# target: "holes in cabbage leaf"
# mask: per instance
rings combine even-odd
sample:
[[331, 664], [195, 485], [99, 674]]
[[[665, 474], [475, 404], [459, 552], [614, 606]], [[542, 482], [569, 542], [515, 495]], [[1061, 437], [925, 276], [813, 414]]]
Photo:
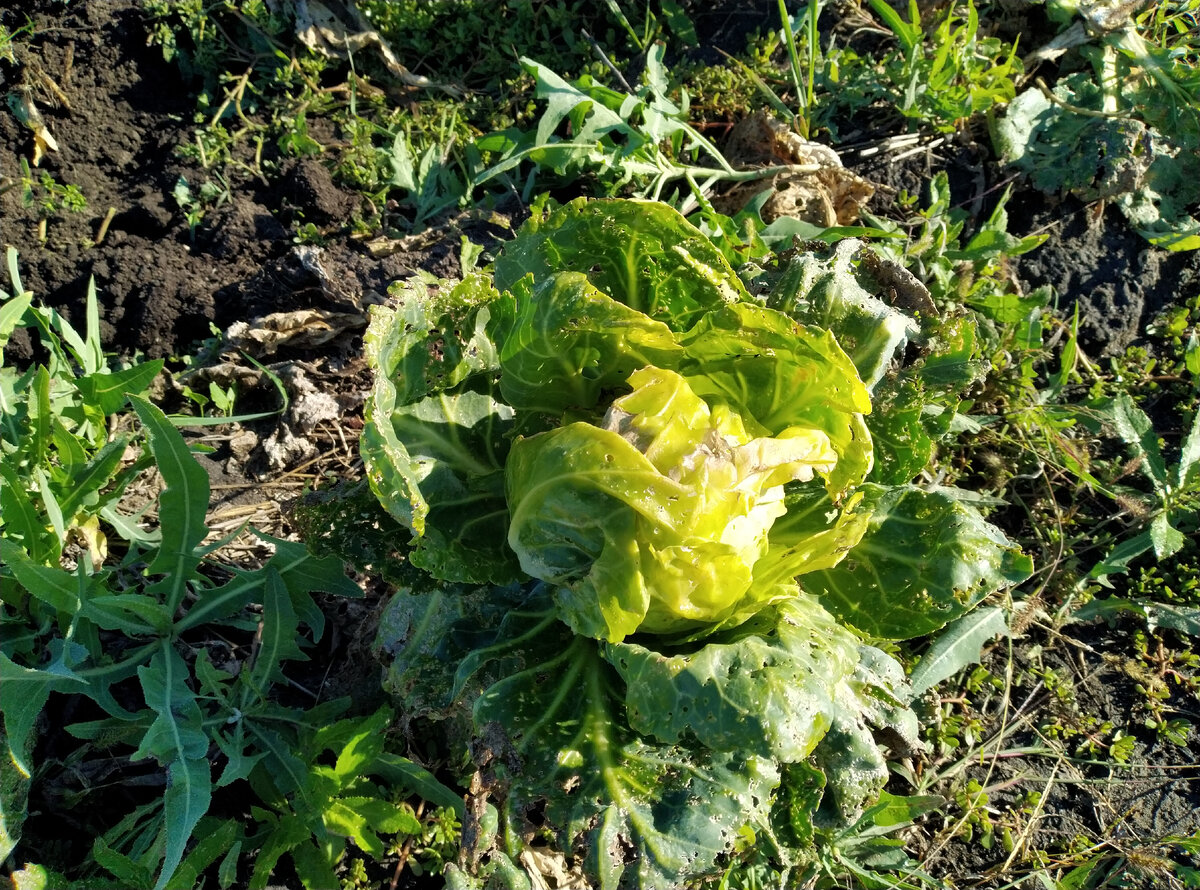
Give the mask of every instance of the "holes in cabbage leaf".
[[546, 800], [540, 799], [525, 807], [524, 812], [524, 819], [531, 825], [537, 827], [543, 827], [546, 823], [545, 813], [546, 805]]

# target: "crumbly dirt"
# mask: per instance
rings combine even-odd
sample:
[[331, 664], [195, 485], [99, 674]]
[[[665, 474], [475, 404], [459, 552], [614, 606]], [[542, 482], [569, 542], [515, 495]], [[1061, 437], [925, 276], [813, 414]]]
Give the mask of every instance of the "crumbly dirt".
[[[24, 286], [81, 325], [89, 279], [95, 279], [105, 347], [121, 354], [176, 358], [203, 353], [202, 343], [240, 321], [254, 329], [270, 316], [293, 333], [269, 347], [251, 337], [237, 344], [268, 367], [289, 389], [292, 408], [278, 417], [208, 432], [214, 452], [204, 460], [212, 478], [216, 529], [231, 529], [248, 519], [278, 535], [290, 531], [282, 505], [325, 480], [357, 478], [361, 470], [355, 440], [368, 381], [360, 342], [368, 306], [382, 300], [390, 283], [423, 269], [445, 276], [457, 272], [458, 232], [449, 228], [383, 256], [340, 229], [357, 209], [359, 197], [339, 187], [319, 159], [281, 161], [273, 179], [246, 178], [230, 190], [229, 199], [193, 229], [172, 194], [179, 181], [202, 182], [206, 173], [175, 150], [190, 139], [197, 89], [147, 41], [139, 4], [133, 0], [9, 0], [0, 3], [0, 22], [13, 29], [32, 17], [36, 35], [16, 66], [0, 62], [3, 92], [28, 87], [58, 145], [32, 173], [79, 186], [88, 203], [82, 212], [53, 211], [38, 234], [43, 212], [23, 200], [20, 159], [32, 157], [33, 133], [2, 109], [0, 120], [0, 242], [18, 249]], [[1053, 284], [1064, 307], [1079, 301], [1085, 347], [1094, 353], [1122, 351], [1168, 301], [1200, 280], [1200, 254], [1170, 255], [1151, 250], [1113, 210], [1052, 201], [1016, 182], [1009, 210], [1015, 233], [1050, 231], [1048, 245], [1014, 263], [1015, 273], [1026, 287]], [[978, 778], [1003, 785], [994, 798], [1003, 807], [1058, 768], [1030, 843], [1064, 850], [1075, 836], [1127, 839], [1128, 843], [1200, 830], [1200, 741], [1193, 729], [1188, 748], [1158, 744], [1150, 733], [1139, 735], [1128, 768], [1088, 767], [1078, 774], [1045, 759], [999, 760]], [[845, 159], [857, 173], [880, 184], [877, 208], [902, 189], [917, 193], [936, 169], [948, 169], [955, 200], [983, 220], [1004, 187], [1005, 176], [992, 164], [985, 139], [965, 134], [904, 161]], [[1075, 629], [1073, 641], [1057, 642], [1055, 669], [1070, 675], [1078, 713], [1102, 715], [1122, 724], [1139, 715], [1138, 679], [1120, 668], [1129, 639], [1102, 626]], [[314, 658], [312, 683], [336, 695], [369, 688], [379, 672], [367, 653], [375, 599], [328, 604], [331, 632]], [[693, 56], [740, 51], [753, 30], [772, 26], [775, 5], [725, 1], [688, 5], [703, 46]], [[995, 886], [1007, 853], [958, 840], [939, 845], [931, 828], [925, 840], [929, 869], [961, 886]], [[209, 366], [183, 377], [193, 388], [238, 380], [246, 395], [243, 410], [271, 410], [278, 406], [273, 386], [235, 350], [208, 352]], [[321, 247], [298, 243], [300, 222], [318, 225], [326, 235]], [[16, 338], [5, 358], [25, 363], [36, 356], [31, 342]], [[1033, 743], [1032, 722], [1010, 744]], [[1181, 713], [1195, 713], [1194, 702], [1172, 701]], [[312, 335], [322, 323], [334, 333], [326, 340]], [[166, 389], [162, 398], [179, 402], [181, 391]], [[1050, 707], [1044, 693], [1030, 707]]]
[[1036, 200], [1014, 201], [1010, 211], [1014, 230], [1019, 233], [1044, 232], [1051, 236], [1040, 249], [1015, 260], [1019, 275], [1030, 287], [1052, 285], [1064, 308], [1077, 301], [1080, 311], [1080, 340], [1094, 354], [1119, 354], [1137, 341], [1144, 327], [1174, 300], [1195, 292], [1200, 283], [1200, 252], [1171, 253], [1153, 248], [1131, 229], [1115, 206], [1086, 205], [1070, 195], [1060, 201], [1039, 196]]
[[[73, 5], [62, 15], [48, 2], [44, 13], [37, 5], [10, 4], [3, 21], [11, 27], [28, 14], [35, 20], [38, 35], [23, 58], [23, 71], [5, 71], [26, 81], [6, 86], [28, 88], [58, 146], [33, 172], [36, 179], [43, 170], [59, 182], [79, 186], [88, 204], [82, 212], [55, 212], [46, 221], [44, 243], [39, 243], [40, 208], [25, 206], [19, 184], [0, 197], [0, 224], [3, 241], [20, 251], [24, 286], [79, 324], [89, 277], [94, 277], [103, 307], [101, 331], [110, 349], [139, 350], [154, 358], [208, 335], [208, 322], [216, 317], [216, 291], [255, 267], [265, 252], [261, 240], [250, 239], [238, 256], [220, 264], [194, 250], [170, 195], [178, 177], [195, 173], [173, 156], [174, 147], [187, 138], [193, 98], [176, 69], [147, 48], [134, 3]], [[34, 135], [10, 114], [0, 115], [1, 169], [10, 177], [20, 176], [19, 158], [29, 158]], [[93, 246], [109, 207], [115, 211], [103, 243]]]
[[[63, 4], [46, 2], [0, 4], [1, 20], [14, 29], [29, 15], [36, 24], [35, 37], [17, 66], [3, 66], [7, 89], [29, 89], [59, 149], [45, 154], [32, 176], [47, 173], [60, 183], [77, 185], [87, 201], [82, 212], [56, 211], [45, 218], [44, 243], [38, 233], [45, 211], [22, 200], [20, 158], [30, 158], [34, 135], [11, 114], [0, 114], [0, 171], [15, 185], [0, 195], [0, 239], [19, 250], [23, 284], [42, 301], [63, 311], [74, 324], [81, 323], [89, 278], [94, 280], [102, 307], [101, 333], [108, 349], [155, 358], [186, 355], [217, 328], [273, 312], [332, 305], [386, 292], [387, 284], [422, 267], [444, 274], [453, 273], [456, 261], [447, 244], [375, 260], [348, 238], [329, 242], [323, 265], [336, 268], [341, 293], [331, 294], [293, 259], [296, 220], [322, 226], [339, 225], [350, 219], [359, 198], [336, 187], [328, 170], [314, 159], [286, 162], [276, 182], [250, 178], [229, 189], [229, 198], [193, 230], [173, 194], [181, 178], [195, 188], [207, 178], [204, 170], [179, 156], [176, 149], [190, 140], [197, 91], [155, 47], [148, 47], [140, 4], [126, 0]], [[14, 359], [29, 358], [28, 343], [16, 343]], [[111, 210], [112, 216], [99, 244], [102, 225]]]

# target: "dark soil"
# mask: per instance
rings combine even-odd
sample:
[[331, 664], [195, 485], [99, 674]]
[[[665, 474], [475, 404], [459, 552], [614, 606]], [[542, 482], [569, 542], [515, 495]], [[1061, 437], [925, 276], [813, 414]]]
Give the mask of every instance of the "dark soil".
[[1032, 200], [1014, 201], [1010, 211], [1017, 232], [1047, 232], [1051, 237], [1040, 249], [1018, 259], [1019, 275], [1031, 287], [1052, 285], [1065, 311], [1076, 301], [1080, 307], [1080, 342], [1093, 353], [1119, 354], [1138, 340], [1144, 327], [1174, 300], [1195, 292], [1200, 283], [1200, 252], [1172, 253], [1153, 248], [1129, 226], [1116, 207], [1087, 206], [1072, 196], [1059, 201], [1038, 195]]
[[[88, 202], [82, 213], [55, 213], [47, 220], [45, 244], [38, 244], [39, 208], [24, 206], [20, 187], [7, 191], [2, 198], [3, 240], [19, 250], [25, 285], [43, 301], [62, 310], [78, 325], [89, 276], [94, 276], [102, 304], [102, 332], [110, 348], [142, 351], [157, 358], [208, 334], [208, 322], [216, 317], [217, 291], [236, 276], [248, 274], [263, 258], [263, 241], [250, 238], [243, 254], [218, 264], [195, 253], [170, 196], [178, 177], [194, 173], [173, 159], [174, 147], [189, 137], [187, 121], [194, 101], [176, 68], [146, 48], [135, 4], [91, 4], [74, 6], [64, 15], [56, 4], [46, 4], [48, 14], [24, 4], [3, 14], [10, 28], [28, 14], [34, 19], [37, 36], [24, 59], [27, 82], [60, 149], [44, 158], [40, 167], [60, 182], [78, 185]], [[5, 147], [4, 170], [18, 170], [17, 158], [30, 156], [33, 134], [10, 115], [0, 116], [0, 139]], [[35, 70], [55, 81], [69, 105], [28, 74]], [[92, 247], [108, 208], [116, 210], [103, 243]]]
[[[45, 222], [45, 243], [39, 243], [38, 226], [43, 214], [37, 202], [27, 207], [19, 184], [0, 195], [0, 240], [20, 251], [23, 282], [42, 301], [63, 311], [74, 323], [80, 322], [89, 280], [94, 278], [102, 311], [101, 331], [107, 348], [127, 354], [139, 352], [151, 358], [188, 355], [217, 328], [271, 313], [306, 308], [358, 307], [378, 300], [389, 282], [423, 267], [445, 274], [455, 269], [447, 244], [416, 256], [400, 254], [374, 261], [345, 239], [331, 243], [320, 260], [338, 287], [322, 287], [318, 275], [295, 260], [292, 223], [300, 219], [322, 226], [348, 220], [359, 199], [337, 188], [327, 170], [315, 159], [284, 163], [275, 182], [249, 178], [228, 191], [228, 200], [192, 231], [173, 193], [181, 178], [194, 185], [206, 180], [205, 171], [179, 157], [177, 147], [190, 141], [198, 85], [183, 81], [176, 64], [164, 62], [160, 49], [148, 47], [143, 12], [133, 0], [63, 4], [44, 2], [0, 4], [0, 20], [13, 29], [32, 17], [36, 35], [17, 68], [3, 68], [8, 89], [28, 87], [58, 145], [32, 172], [36, 181], [43, 170], [60, 183], [77, 185], [88, 202], [83, 212], [54, 211]], [[10, 114], [0, 115], [0, 171], [19, 180], [20, 158], [30, 157], [34, 135]], [[96, 244], [105, 216], [114, 212], [102, 241]], [[17, 342], [15, 360], [30, 348]]]
[[[181, 178], [199, 184], [207, 173], [175, 150], [191, 139], [197, 89], [148, 42], [142, 12], [136, 0], [0, 1], [0, 22], [13, 29], [32, 18], [36, 34], [15, 66], [0, 61], [0, 87], [29, 90], [58, 146], [31, 172], [80, 187], [88, 205], [80, 212], [55, 211], [45, 216], [44, 243], [38, 234], [43, 212], [23, 199], [20, 159], [31, 157], [34, 135], [11, 114], [0, 112], [0, 184], [17, 183], [0, 194], [0, 241], [19, 250], [23, 283], [36, 297], [81, 325], [89, 279], [95, 279], [105, 347], [120, 354], [180, 359], [195, 354], [217, 329], [279, 313], [313, 309], [337, 314], [340, 331], [328, 342], [297, 341], [273, 351], [247, 344], [283, 378], [293, 397], [289, 415], [254, 427], [255, 441], [242, 451], [224, 441], [208, 463], [215, 480], [242, 491], [287, 473], [319, 453], [341, 453], [327, 476], [356, 476], [353, 431], [361, 428], [361, 408], [367, 382], [360, 351], [366, 307], [383, 299], [389, 284], [422, 268], [446, 276], [457, 272], [458, 232], [431, 239], [420, 248], [376, 258], [340, 228], [355, 212], [360, 198], [339, 186], [319, 159], [266, 158], [269, 177], [240, 179], [225, 202], [193, 229], [172, 194]], [[1053, 285], [1063, 306], [1080, 305], [1084, 347], [1094, 354], [1123, 351], [1170, 300], [1200, 282], [1200, 253], [1172, 255], [1151, 249], [1112, 208], [1086, 207], [1071, 198], [1057, 203], [1018, 184], [1009, 208], [1015, 234], [1046, 231], [1053, 235], [1045, 246], [1015, 263], [1014, 272], [1026, 286]], [[1200, 830], [1200, 787], [1194, 766], [1200, 759], [1195, 731], [1189, 748], [1174, 748], [1140, 737], [1127, 770], [1100, 767], [1053, 786], [1034, 844], [1063, 849], [1075, 835], [1148, 839]], [[956, 202], [985, 219], [1007, 179], [981, 144], [966, 136], [898, 166], [879, 159], [857, 172], [895, 189], [919, 192], [934, 170], [948, 169]], [[1081, 629], [1056, 668], [1071, 674], [1077, 711], [1125, 722], [1138, 712], [1138, 681], [1119, 667], [1126, 639], [1093, 626]], [[330, 608], [331, 632], [314, 677], [338, 695], [371, 684], [378, 671], [366, 655], [373, 601]], [[702, 42], [697, 58], [743, 49], [747, 35], [772, 23], [775, 4], [726, 1], [689, 7]], [[930, 866], [967, 887], [975, 874], [983, 886], [1006, 853], [954, 842]], [[1028, 760], [990, 776], [1011, 781], [1010, 798], [1031, 783]], [[328, 232], [321, 247], [298, 243], [301, 220]], [[27, 363], [35, 354], [29, 340], [13, 339], [7, 359]], [[249, 371], [235, 360], [207, 373], [216, 380]], [[268, 403], [271, 387], [259, 377], [251, 383]], [[1027, 730], [1014, 744], [1033, 740]], [[1043, 779], [1052, 765], [1038, 763]]]

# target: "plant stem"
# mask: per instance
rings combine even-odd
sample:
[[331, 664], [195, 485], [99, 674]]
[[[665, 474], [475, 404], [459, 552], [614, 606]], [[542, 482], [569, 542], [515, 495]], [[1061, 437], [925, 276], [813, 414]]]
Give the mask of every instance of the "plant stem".
[[801, 135], [806, 139], [808, 134], [808, 119], [806, 99], [806, 94], [802, 86], [802, 82], [799, 57], [790, 17], [787, 11], [785, 0], [778, 0], [778, 6], [787, 47], [792, 78], [798, 101], [801, 107], [801, 114], [796, 115], [796, 119], [800, 122], [802, 131]]

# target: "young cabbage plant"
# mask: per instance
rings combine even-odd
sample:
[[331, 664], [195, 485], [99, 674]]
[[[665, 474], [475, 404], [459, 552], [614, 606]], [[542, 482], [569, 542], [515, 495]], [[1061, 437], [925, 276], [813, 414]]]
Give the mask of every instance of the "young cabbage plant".
[[386, 611], [379, 639], [396, 702], [411, 715], [442, 722], [452, 743], [471, 757], [499, 823], [471, 825], [472, 844], [450, 875], [452, 886], [479, 886], [532, 868], [546, 848], [601, 887], [669, 887], [722, 871], [752, 833], [782, 874], [814, 865], [815, 842], [856, 822], [887, 780], [886, 754], [917, 746], [911, 695], [900, 665], [870, 642], [929, 634], [1031, 571], [1029, 560], [956, 491], [912, 483], [956, 425], [959, 392], [980, 373], [969, 317], [908, 316], [872, 295], [894, 289], [896, 275], [856, 241], [817, 254], [791, 250], [739, 276], [702, 233], [665, 205], [634, 201], [579, 201], [531, 218], [491, 268], [455, 282], [418, 278], [396, 289], [393, 306], [376, 308], [366, 343], [376, 375], [361, 447], [369, 479], [382, 504], [413, 531], [410, 562], [425, 574], [400, 591]]

